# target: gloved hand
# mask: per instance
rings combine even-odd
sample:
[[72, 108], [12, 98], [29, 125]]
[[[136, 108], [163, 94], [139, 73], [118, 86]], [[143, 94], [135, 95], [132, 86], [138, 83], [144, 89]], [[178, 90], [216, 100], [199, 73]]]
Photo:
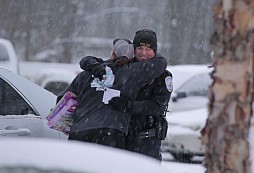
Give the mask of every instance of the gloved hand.
[[95, 78], [99, 78], [99, 80], [102, 80], [103, 79], [103, 75], [106, 75], [106, 71], [104, 66], [100, 64], [94, 64], [96, 65], [92, 66], [91, 71]]
[[109, 101], [108, 105], [109, 105], [111, 109], [113, 109], [117, 111], [127, 112], [128, 106], [128, 98], [126, 97], [120, 96], [122, 97], [114, 97], [110, 100]]

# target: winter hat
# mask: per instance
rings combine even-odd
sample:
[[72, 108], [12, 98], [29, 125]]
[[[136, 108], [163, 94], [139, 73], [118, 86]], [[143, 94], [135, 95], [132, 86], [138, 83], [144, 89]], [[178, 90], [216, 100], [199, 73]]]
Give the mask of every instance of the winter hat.
[[116, 42], [114, 39], [113, 44], [113, 49], [116, 56], [116, 57], [120, 58], [118, 57], [127, 57], [128, 59], [132, 59], [134, 56], [134, 49], [133, 44], [130, 43], [132, 42], [126, 39], [119, 39], [117, 40], [116, 38]]
[[120, 40], [123, 40], [129, 43], [129, 44], [133, 44], [130, 40], [126, 39], [118, 38], [114, 40], [113, 39], [113, 44], [114, 46], [116, 42]]
[[144, 29], [137, 31], [133, 41], [134, 47], [135, 50], [137, 48], [135, 47], [145, 46], [154, 50], [155, 54], [157, 51], [157, 37], [155, 32], [149, 29]]

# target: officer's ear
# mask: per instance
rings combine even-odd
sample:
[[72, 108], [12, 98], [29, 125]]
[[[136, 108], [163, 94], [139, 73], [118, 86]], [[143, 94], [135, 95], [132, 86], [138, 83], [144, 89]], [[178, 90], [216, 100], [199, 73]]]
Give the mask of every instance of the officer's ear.
[[110, 56], [110, 59], [116, 59], [116, 57], [115, 53], [113, 49], [112, 48], [109, 56]]

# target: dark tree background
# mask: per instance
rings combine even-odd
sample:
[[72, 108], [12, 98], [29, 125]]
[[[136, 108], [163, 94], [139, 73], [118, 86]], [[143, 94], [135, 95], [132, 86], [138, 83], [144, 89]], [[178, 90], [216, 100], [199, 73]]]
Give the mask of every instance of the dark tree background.
[[88, 55], [93, 55], [102, 57], [106, 57], [109, 53], [113, 39], [119, 37], [133, 39], [136, 31], [143, 28], [149, 28], [155, 30], [157, 33], [159, 43], [159, 52], [163, 54], [168, 60], [169, 64], [202, 64], [210, 62], [210, 49], [208, 43], [209, 37], [213, 30], [212, 11], [211, 11], [214, 0], [160, 0], [156, 1], [150, 0], [129, 0], [127, 1], [119, 0], [18, 0], [0, 0], [0, 37], [10, 39], [14, 45], [21, 61], [30, 61], [69, 62], [77, 62], [81, 56]]

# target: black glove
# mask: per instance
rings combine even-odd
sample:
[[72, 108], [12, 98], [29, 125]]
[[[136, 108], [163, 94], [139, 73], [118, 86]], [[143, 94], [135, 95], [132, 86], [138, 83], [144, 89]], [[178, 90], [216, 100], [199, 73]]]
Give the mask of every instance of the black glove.
[[101, 81], [103, 79], [103, 75], [106, 75], [106, 71], [104, 66], [100, 64], [96, 64], [92, 66], [91, 71], [95, 78], [99, 78]]
[[117, 111], [127, 112], [128, 106], [128, 98], [126, 97], [114, 97], [109, 101], [108, 105], [109, 105], [111, 109], [113, 109]]

